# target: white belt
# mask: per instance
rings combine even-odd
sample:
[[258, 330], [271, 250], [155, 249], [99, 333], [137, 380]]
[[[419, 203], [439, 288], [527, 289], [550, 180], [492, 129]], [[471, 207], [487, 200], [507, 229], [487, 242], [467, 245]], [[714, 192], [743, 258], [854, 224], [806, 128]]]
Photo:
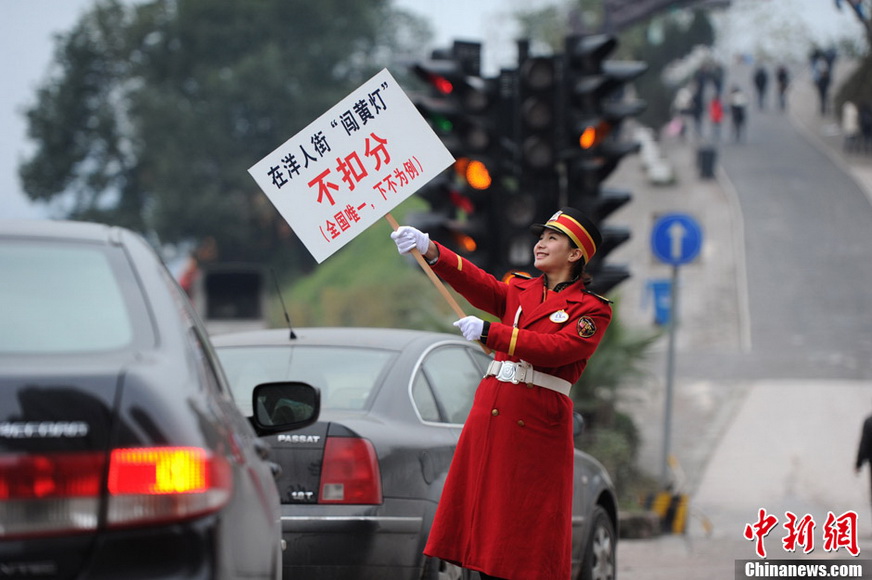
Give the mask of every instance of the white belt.
[[489, 365], [485, 376], [493, 376], [498, 380], [504, 382], [531, 384], [552, 390], [568, 396], [572, 385], [569, 381], [544, 373], [534, 370], [531, 364], [524, 361], [517, 362], [493, 360]]

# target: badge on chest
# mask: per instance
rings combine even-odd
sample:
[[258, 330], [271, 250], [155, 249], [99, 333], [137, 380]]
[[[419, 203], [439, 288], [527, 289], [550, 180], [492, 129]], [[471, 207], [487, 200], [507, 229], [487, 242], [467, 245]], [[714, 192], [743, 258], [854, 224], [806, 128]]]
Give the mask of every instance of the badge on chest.
[[564, 310], [559, 310], [550, 315], [549, 320], [554, 323], [559, 324], [566, 322], [569, 318], [568, 313]]

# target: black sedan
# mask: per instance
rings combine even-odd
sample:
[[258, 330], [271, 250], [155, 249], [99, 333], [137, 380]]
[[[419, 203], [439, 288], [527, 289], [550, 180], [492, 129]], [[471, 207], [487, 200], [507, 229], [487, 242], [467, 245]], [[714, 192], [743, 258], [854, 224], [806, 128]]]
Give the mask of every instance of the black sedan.
[[[283, 467], [278, 482], [282, 505], [282, 531], [287, 544], [284, 563], [285, 577], [334, 580], [435, 579], [468, 578], [468, 571], [423, 556], [422, 552], [459, 435], [472, 403], [474, 392], [491, 358], [474, 344], [454, 335], [410, 330], [347, 328], [305, 328], [292, 331], [281, 329], [212, 336], [213, 342], [239, 401], [248, 399], [249, 385], [267, 381], [300, 380], [319, 388], [322, 396], [321, 421], [294, 434], [269, 437], [275, 459]], [[617, 510], [613, 486], [605, 469], [589, 455], [576, 450], [573, 519], [573, 578], [605, 580], [615, 578]]]
[[155, 253], [141, 237], [123, 229], [84, 223], [44, 221], [0, 222], [0, 578], [278, 579], [282, 576], [279, 500], [268, 446], [257, 435], [309, 425], [318, 417], [318, 391], [304, 384], [249, 385], [245, 395], [258, 415], [247, 420], [238, 409], [205, 331], [188, 301]]

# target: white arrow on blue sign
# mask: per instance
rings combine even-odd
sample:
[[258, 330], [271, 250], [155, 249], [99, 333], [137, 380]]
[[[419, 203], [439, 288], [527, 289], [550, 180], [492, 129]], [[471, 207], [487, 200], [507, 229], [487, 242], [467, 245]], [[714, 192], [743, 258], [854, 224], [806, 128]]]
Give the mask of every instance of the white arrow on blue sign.
[[662, 216], [655, 222], [651, 236], [651, 248], [655, 256], [663, 262], [673, 265], [679, 265], [687, 263], [696, 258], [701, 250], [702, 240], [702, 231], [700, 225], [689, 215], [677, 213], [673, 213]]

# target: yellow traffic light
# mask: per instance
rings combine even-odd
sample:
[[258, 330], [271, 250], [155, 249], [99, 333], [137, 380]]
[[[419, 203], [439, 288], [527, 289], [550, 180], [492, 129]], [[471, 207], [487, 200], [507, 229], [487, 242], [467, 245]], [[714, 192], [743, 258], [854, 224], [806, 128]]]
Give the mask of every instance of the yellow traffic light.
[[582, 149], [588, 149], [592, 148], [597, 141], [596, 128], [594, 127], [588, 126], [585, 127], [580, 136], [579, 142]]
[[469, 235], [457, 232], [456, 232], [454, 237], [457, 244], [461, 250], [462, 253], [470, 254], [476, 251], [477, 247], [477, 244], [474, 238]]
[[473, 189], [480, 190], [486, 190], [492, 185], [492, 179], [488, 167], [484, 162], [478, 160], [466, 158], [459, 158], [455, 163], [454, 167], [457, 174], [465, 180]]
[[471, 160], [467, 166], [465, 177], [470, 186], [478, 190], [483, 190], [487, 189], [491, 186], [492, 180], [490, 173], [487, 167], [483, 162], [476, 160]]
[[611, 125], [604, 121], [602, 121], [596, 125], [586, 125], [579, 136], [579, 145], [584, 150], [588, 150], [600, 144], [606, 137], [611, 130]]

